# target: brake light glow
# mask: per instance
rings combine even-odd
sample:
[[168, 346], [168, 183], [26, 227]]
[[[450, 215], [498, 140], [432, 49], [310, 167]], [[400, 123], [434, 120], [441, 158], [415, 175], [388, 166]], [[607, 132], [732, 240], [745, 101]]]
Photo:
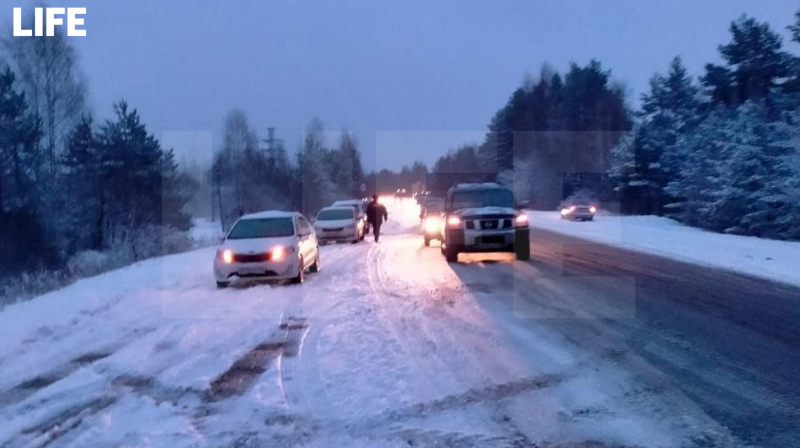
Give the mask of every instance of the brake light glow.
[[228, 249], [223, 251], [222, 256], [223, 261], [227, 264], [231, 264], [233, 261], [233, 252]]

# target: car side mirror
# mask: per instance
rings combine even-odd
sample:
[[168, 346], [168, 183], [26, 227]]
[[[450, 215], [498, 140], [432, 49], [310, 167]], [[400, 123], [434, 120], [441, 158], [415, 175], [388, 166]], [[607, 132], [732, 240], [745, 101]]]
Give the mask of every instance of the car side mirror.
[[516, 205], [516, 209], [520, 210], [522, 209], [526, 209], [530, 207], [530, 201], [526, 200], [525, 201], [521, 201]]

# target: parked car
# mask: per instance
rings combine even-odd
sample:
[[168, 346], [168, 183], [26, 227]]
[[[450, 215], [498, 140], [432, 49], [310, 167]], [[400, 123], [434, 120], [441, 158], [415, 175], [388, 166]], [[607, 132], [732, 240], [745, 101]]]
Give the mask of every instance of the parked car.
[[442, 200], [430, 200], [426, 202], [425, 208], [421, 211], [420, 216], [422, 223], [422, 230], [424, 238], [424, 246], [430, 246], [430, 241], [434, 240], [443, 241], [442, 230], [444, 203], [444, 198], [439, 198]]
[[366, 234], [365, 229], [365, 221], [359, 217], [357, 210], [352, 206], [347, 205], [338, 207], [327, 207], [322, 209], [318, 214], [315, 220], [314, 225], [317, 234], [317, 238], [324, 244], [328, 242], [343, 241], [348, 241], [356, 243], [364, 239]]
[[351, 206], [356, 208], [359, 218], [363, 220], [364, 224], [364, 233], [369, 235], [370, 231], [370, 226], [366, 214], [366, 208], [368, 204], [364, 200], [360, 199], [350, 199], [348, 200], [339, 200], [335, 202], [331, 205], [332, 207]]
[[214, 261], [214, 273], [217, 286], [221, 288], [226, 287], [231, 283], [246, 280], [257, 281], [290, 279], [293, 283], [303, 283], [305, 271], [318, 272], [320, 268], [320, 257], [316, 235], [312, 226], [302, 214], [294, 212], [276, 211], [267, 211], [242, 216], [233, 226], [223, 240], [216, 253]]
[[459, 253], [470, 252], [513, 252], [518, 260], [528, 260], [530, 256], [529, 224], [527, 215], [517, 210], [513, 193], [507, 188], [495, 183], [471, 183], [456, 185], [448, 190], [444, 205], [444, 226], [442, 252], [448, 262], [457, 262]]
[[594, 201], [589, 198], [576, 196], [568, 198], [560, 204], [559, 211], [562, 219], [568, 219], [574, 221], [592, 221], [599, 210], [599, 208]]

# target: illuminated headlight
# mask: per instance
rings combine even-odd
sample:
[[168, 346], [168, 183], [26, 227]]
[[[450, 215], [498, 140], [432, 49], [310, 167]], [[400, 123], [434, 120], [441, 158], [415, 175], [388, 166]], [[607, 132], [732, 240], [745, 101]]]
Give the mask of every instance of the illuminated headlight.
[[571, 213], [575, 210], [575, 206], [570, 206], [570, 207], [562, 209], [561, 212], [562, 215], [566, 215]]
[[271, 255], [271, 260], [275, 261], [279, 261], [285, 258], [286, 254], [286, 248], [282, 246], [276, 246], [270, 251]]
[[437, 217], [428, 217], [425, 221], [424, 226], [424, 230], [429, 233], [433, 233], [439, 231], [441, 227], [441, 220]]
[[233, 253], [230, 249], [226, 249], [226, 250], [221, 251], [220, 257], [224, 263], [229, 264], [233, 263]]
[[592, 205], [589, 209], [590, 212], [594, 214], [597, 213], [598, 210], [597, 207], [593, 206]]
[[524, 227], [528, 226], [529, 222], [528, 216], [524, 214], [519, 214], [515, 219], [515, 226], [518, 227]]
[[459, 227], [461, 224], [461, 219], [457, 216], [449, 216], [447, 220], [447, 226], [450, 227]]

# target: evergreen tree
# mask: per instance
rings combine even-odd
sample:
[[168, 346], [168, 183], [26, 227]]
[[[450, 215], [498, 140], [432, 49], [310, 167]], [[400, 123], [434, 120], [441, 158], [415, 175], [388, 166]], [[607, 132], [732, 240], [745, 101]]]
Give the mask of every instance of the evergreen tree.
[[15, 76], [7, 66], [0, 74], [0, 236], [0, 277], [13, 275], [38, 266], [50, 266], [57, 262], [57, 253], [47, 240], [39, 205], [36, 174], [43, 159], [39, 144], [41, 137], [41, 129], [38, 117], [29, 113], [25, 95], [17, 90], [15, 84]]
[[102, 154], [105, 214], [108, 245], [123, 243], [134, 237], [137, 231], [160, 226], [169, 226], [186, 230], [189, 226], [189, 218], [181, 211], [187, 198], [181, 198], [173, 186], [178, 174], [171, 151], [165, 152], [153, 135], [149, 134], [135, 109], [130, 109], [124, 100], [114, 105], [115, 119], [106, 121], [99, 131], [98, 139]]
[[611, 174], [616, 181], [623, 212], [638, 214], [663, 214], [665, 205], [675, 201], [665, 192], [665, 187], [676, 175], [680, 167], [679, 149], [677, 145], [679, 137], [692, 130], [699, 118], [700, 103], [697, 88], [680, 60], [677, 56], [671, 63], [666, 75], [655, 74], [650, 81], [650, 91], [642, 96], [642, 110], [636, 114], [637, 123], [632, 131], [614, 148]]
[[61, 160], [64, 181], [66, 188], [66, 197], [67, 205], [64, 209], [64, 221], [61, 226], [61, 235], [66, 252], [71, 253], [86, 249], [101, 250], [103, 243], [103, 216], [104, 202], [103, 181], [100, 149], [95, 135], [91, 116], [83, 116], [68, 137], [64, 155]]
[[782, 38], [766, 23], [760, 22], [751, 17], [742, 16], [730, 25], [731, 39], [729, 43], [719, 46], [719, 52], [726, 63], [725, 67], [712, 64], [706, 66], [706, 75], [702, 80], [709, 90], [712, 99], [716, 104], [739, 105], [749, 100], [766, 101], [771, 108], [773, 104], [772, 94], [786, 89], [792, 73], [794, 58], [782, 49]]

